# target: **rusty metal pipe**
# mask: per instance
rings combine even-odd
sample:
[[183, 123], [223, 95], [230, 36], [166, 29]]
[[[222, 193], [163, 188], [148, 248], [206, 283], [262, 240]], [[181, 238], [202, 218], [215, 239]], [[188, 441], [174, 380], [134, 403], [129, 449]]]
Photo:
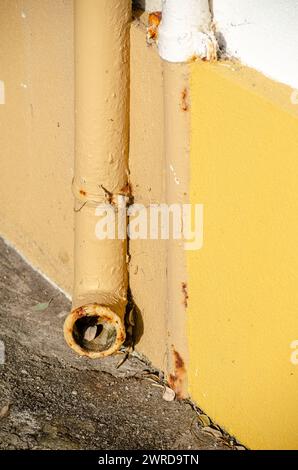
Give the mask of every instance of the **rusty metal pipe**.
[[[75, 0], [75, 171], [73, 185], [75, 201], [75, 219], [74, 282], [72, 311], [65, 320], [64, 331], [65, 339], [70, 347], [79, 354], [95, 358], [107, 356], [117, 351], [125, 339], [124, 317], [127, 300], [127, 282], [126, 239], [97, 239], [95, 230], [98, 219], [95, 210], [99, 203], [110, 203], [117, 213], [117, 200], [123, 200], [128, 186], [129, 93], [129, 28], [131, 17], [131, 0]], [[113, 197], [108, 199], [106, 191]]]

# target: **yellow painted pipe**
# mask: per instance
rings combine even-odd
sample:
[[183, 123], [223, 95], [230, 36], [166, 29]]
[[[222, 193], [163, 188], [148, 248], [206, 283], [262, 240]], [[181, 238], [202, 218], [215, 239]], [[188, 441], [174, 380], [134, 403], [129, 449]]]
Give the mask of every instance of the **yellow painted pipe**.
[[[67, 342], [78, 354], [96, 358], [107, 356], [117, 351], [125, 339], [124, 317], [127, 300], [127, 282], [126, 239], [98, 239], [95, 230], [98, 217], [95, 211], [99, 203], [110, 203], [117, 213], [117, 195], [126, 194], [128, 186], [129, 95], [129, 28], [131, 17], [131, 0], [75, 0], [75, 132], [75, 172], [73, 184], [73, 190], [75, 198], [75, 273], [72, 311], [65, 321], [64, 334]], [[107, 191], [114, 197], [107, 198]]]

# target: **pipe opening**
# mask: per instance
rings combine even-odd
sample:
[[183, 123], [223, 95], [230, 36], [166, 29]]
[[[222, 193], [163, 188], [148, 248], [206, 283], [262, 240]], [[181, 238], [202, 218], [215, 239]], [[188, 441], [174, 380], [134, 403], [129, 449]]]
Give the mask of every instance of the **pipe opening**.
[[71, 348], [81, 355], [85, 355], [91, 358], [96, 358], [105, 357], [118, 351], [125, 340], [125, 328], [122, 319], [108, 307], [96, 303], [85, 305], [74, 310], [69, 314], [65, 321], [64, 328], [64, 333], [66, 341]]
[[111, 348], [114, 344], [116, 340], [117, 334], [115, 326], [108, 322], [103, 320], [99, 317], [94, 316], [92, 317], [87, 317], [87, 316], [78, 319], [74, 324], [73, 329], [73, 337], [76, 342], [80, 347], [89, 352], [100, 352], [105, 351]]

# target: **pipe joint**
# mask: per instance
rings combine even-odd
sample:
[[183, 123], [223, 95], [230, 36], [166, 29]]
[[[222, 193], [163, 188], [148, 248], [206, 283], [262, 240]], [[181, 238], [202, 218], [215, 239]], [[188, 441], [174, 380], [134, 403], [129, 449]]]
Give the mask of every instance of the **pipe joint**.
[[129, 206], [132, 202], [133, 196], [132, 198], [131, 189], [128, 182], [121, 190], [117, 192], [113, 192], [109, 190], [100, 184], [95, 184], [95, 188], [92, 186], [89, 187], [85, 184], [83, 189], [82, 185], [78, 185], [74, 179], [72, 186], [72, 190], [75, 200], [76, 201], [84, 204], [88, 203], [96, 205], [97, 204], [107, 203], [116, 206], [120, 205], [121, 207], [125, 206]]
[[212, 26], [212, 19], [208, 0], [183, 0], [183, 2], [179, 2], [175, 0], [163, 0], [163, 5], [162, 20], [159, 28], [158, 43], [158, 47], [161, 58], [167, 61], [176, 63], [190, 60], [197, 57], [203, 60], [212, 61], [217, 60], [217, 41]]

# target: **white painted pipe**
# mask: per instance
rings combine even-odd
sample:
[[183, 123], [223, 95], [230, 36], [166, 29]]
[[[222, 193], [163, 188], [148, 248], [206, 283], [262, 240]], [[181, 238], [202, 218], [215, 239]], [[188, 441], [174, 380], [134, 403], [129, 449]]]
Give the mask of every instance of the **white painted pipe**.
[[163, 0], [162, 15], [162, 21], [159, 28], [159, 34], [158, 47], [161, 58], [170, 62], [184, 62], [192, 59], [196, 57], [210, 61], [216, 59], [217, 45], [215, 37], [212, 28], [212, 19], [208, 0]]

